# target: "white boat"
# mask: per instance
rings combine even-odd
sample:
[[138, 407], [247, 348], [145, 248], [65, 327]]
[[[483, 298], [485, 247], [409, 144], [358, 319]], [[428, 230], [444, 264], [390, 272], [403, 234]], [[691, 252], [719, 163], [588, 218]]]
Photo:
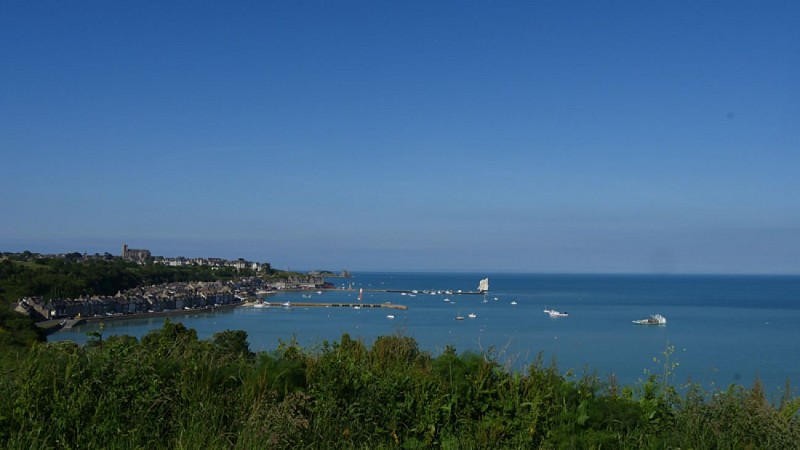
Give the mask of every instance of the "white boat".
[[290, 301], [285, 301], [287, 302], [282, 303], [282, 306], [287, 308], [291, 307], [291, 305]]
[[394, 315], [393, 315], [387, 315], [386, 318], [391, 320], [396, 318], [395, 317]]
[[468, 317], [472, 319], [476, 318], [477, 317], [475, 313], [471, 313], [467, 315], [469, 316]]
[[517, 305], [517, 302], [515, 301], [513, 301], [509, 304], [513, 305]]
[[459, 314], [459, 316], [458, 314], [455, 318], [455, 320], [464, 320], [464, 317]]
[[312, 297], [311, 294], [303, 294], [302, 296], [303, 298], [307, 298], [307, 299]]
[[667, 321], [665, 317], [659, 314], [649, 316], [651, 318], [635, 320], [631, 321], [635, 324], [644, 325], [666, 325]]
[[566, 312], [562, 312], [555, 310], [549, 309], [545, 309], [544, 312], [548, 314], [551, 317], [557, 318], [558, 317], [568, 317], [568, 313]]
[[270, 303], [268, 302], [258, 302], [253, 305], [256, 308], [270, 307]]

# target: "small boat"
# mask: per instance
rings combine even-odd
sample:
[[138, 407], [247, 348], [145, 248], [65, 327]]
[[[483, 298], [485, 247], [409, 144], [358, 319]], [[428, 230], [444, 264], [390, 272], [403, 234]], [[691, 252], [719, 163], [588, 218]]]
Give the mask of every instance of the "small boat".
[[292, 307], [291, 306], [291, 305], [290, 301], [285, 301], [287, 302], [282, 303], [282, 306], [288, 308]]
[[474, 313], [470, 313], [469, 315], [468, 313], [468, 317], [472, 319], [476, 318], [478, 316]]
[[269, 302], [265, 302], [261, 301], [263, 302], [258, 302], [253, 305], [256, 308], [260, 308], [267, 307], [271, 306]]
[[513, 301], [509, 304], [513, 305], [517, 305], [518, 303], [515, 301]]
[[568, 317], [568, 313], [566, 312], [561, 312], [556, 310], [546, 309], [543, 311], [548, 314], [551, 317], [557, 318], [560, 317]]
[[303, 294], [302, 296], [303, 298], [307, 298], [307, 299], [312, 297], [311, 294]]
[[635, 324], [644, 325], [666, 325], [667, 321], [665, 317], [659, 314], [649, 316], [651, 318], [635, 320], [631, 321]]
[[464, 317], [459, 314], [459, 316], [458, 314], [455, 318], [455, 320], [464, 320]]
[[387, 315], [386, 318], [390, 320], [395, 319], [395, 316], [393, 315]]

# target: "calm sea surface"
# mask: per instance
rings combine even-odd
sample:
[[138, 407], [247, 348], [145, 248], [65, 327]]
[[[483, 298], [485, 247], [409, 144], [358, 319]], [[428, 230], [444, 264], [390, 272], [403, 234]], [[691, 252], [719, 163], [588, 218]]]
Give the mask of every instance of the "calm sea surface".
[[[305, 347], [339, 340], [343, 332], [371, 344], [377, 336], [400, 333], [415, 338], [421, 348], [437, 355], [449, 344], [461, 351], [494, 351], [500, 360], [521, 371], [541, 353], [548, 364], [554, 357], [561, 371], [595, 372], [602, 377], [612, 373], [625, 385], [646, 378], [645, 371], [663, 374], [664, 354], [668, 347], [675, 348], [669, 360], [676, 363], [674, 382], [678, 384], [693, 380], [707, 388], [724, 388], [733, 383], [749, 386], [759, 376], [773, 398], [785, 390], [786, 379], [800, 384], [800, 276], [654, 276], [409, 273], [356, 273], [352, 279], [331, 279], [339, 287], [352, 285], [353, 289], [476, 290], [480, 278], [490, 277], [490, 292], [486, 297], [479, 295], [443, 295], [364, 292], [364, 303], [390, 302], [408, 306], [408, 310], [331, 308], [240, 307], [219, 312], [174, 316], [169, 319], [195, 329], [203, 340], [226, 328], [246, 330], [252, 350], [270, 350], [293, 337]], [[304, 299], [300, 293], [280, 293], [267, 298], [273, 304], [285, 302], [357, 302], [357, 292], [338, 289]], [[140, 337], [163, 324], [165, 318], [156, 318], [106, 322], [104, 335], [125, 334]], [[73, 340], [82, 344], [87, 338], [86, 333], [98, 329], [95, 323], [52, 334], [48, 340]], [[667, 326], [639, 326], [630, 321], [658, 313], [667, 317]], [[546, 307], [568, 312], [570, 317], [554, 319], [542, 312]], [[454, 320], [457, 315], [465, 316], [463, 321]], [[469, 313], [477, 315], [474, 319], [466, 318]]]

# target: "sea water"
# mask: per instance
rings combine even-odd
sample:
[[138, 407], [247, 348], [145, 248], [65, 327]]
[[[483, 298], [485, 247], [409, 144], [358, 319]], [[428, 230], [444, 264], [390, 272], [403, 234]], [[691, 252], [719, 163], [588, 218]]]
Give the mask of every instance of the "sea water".
[[[540, 357], [547, 366], [554, 361], [562, 372], [595, 374], [603, 379], [612, 374], [621, 384], [635, 384], [653, 374], [663, 376], [666, 370], [675, 386], [692, 381], [708, 389], [724, 389], [733, 383], [750, 387], [758, 377], [773, 398], [784, 392], [787, 380], [800, 384], [800, 276], [541, 275], [517, 274], [417, 273], [371, 273], [356, 273], [351, 279], [331, 279], [338, 287], [305, 299], [300, 291], [269, 295], [270, 308], [241, 307], [209, 313], [189, 313], [168, 318], [197, 330], [199, 338], [209, 338], [216, 332], [232, 329], [247, 331], [251, 350], [268, 351], [292, 339], [309, 348], [338, 340], [345, 333], [370, 345], [378, 336], [399, 334], [415, 338], [420, 348], [437, 356], [449, 345], [459, 351], [490, 353], [510, 369], [523, 371]], [[165, 317], [105, 322], [103, 336], [123, 334], [139, 337], [163, 325]], [[281, 302], [356, 303], [360, 288], [364, 288], [363, 303], [390, 303], [408, 306], [407, 310], [368, 308], [280, 307]], [[87, 333], [98, 330], [99, 324], [93, 323], [51, 334], [49, 340], [87, 341]], [[632, 320], [646, 318], [653, 314], [663, 314], [669, 322], [664, 326], [633, 325]], [[485, 295], [458, 295], [456, 291], [475, 291], [481, 278], [490, 277], [490, 291]], [[551, 318], [542, 311], [547, 308], [569, 313], [567, 318]], [[377, 292], [387, 290], [418, 290], [416, 294]], [[431, 294], [422, 291], [448, 291], [454, 292]]]

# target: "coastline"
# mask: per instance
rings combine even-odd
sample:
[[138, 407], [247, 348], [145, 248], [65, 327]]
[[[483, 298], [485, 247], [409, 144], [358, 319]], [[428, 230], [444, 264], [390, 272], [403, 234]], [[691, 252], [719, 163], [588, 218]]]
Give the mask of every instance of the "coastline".
[[222, 305], [191, 309], [125, 314], [120, 314], [108, 316], [95, 316], [68, 320], [62, 319], [54, 319], [37, 323], [38, 326], [45, 330], [46, 335], [54, 333], [64, 328], [67, 323], [73, 322], [67, 329], [87, 323], [107, 322], [155, 317], [165, 317], [183, 315], [202, 312], [204, 313], [230, 309], [255, 303], [252, 301], [247, 300], [245, 301]]

